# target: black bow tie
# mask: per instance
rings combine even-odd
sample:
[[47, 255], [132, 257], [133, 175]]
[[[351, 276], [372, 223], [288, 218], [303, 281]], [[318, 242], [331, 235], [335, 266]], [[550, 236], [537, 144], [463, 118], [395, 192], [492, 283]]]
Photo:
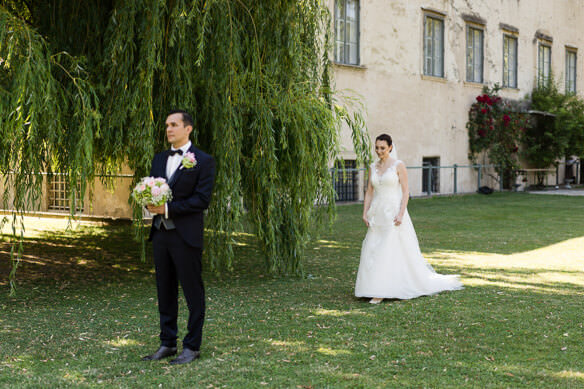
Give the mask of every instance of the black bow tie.
[[176, 154], [182, 155], [183, 153], [183, 151], [181, 149], [173, 150], [172, 149], [168, 151], [168, 155], [170, 156], [174, 156]]

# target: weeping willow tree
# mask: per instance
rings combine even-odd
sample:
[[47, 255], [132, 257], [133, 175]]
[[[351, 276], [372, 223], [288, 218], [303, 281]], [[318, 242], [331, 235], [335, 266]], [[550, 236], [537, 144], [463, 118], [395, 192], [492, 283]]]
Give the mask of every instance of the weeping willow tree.
[[[126, 163], [138, 178], [147, 174], [153, 153], [165, 148], [164, 116], [172, 107], [190, 110], [195, 120], [194, 143], [217, 158], [217, 173], [215, 191], [207, 220], [209, 230], [207, 256], [213, 269], [230, 269], [233, 257], [232, 236], [244, 211], [250, 213], [270, 272], [302, 273], [301, 258], [313, 225], [333, 217], [334, 190], [328, 168], [338, 151], [340, 125], [350, 125], [356, 150], [361, 157], [368, 158], [368, 142], [360, 114], [351, 114], [336, 99], [331, 86], [329, 58], [330, 14], [321, 0], [256, 1], [252, 0], [86, 0], [16, 0], [0, 2], [0, 172], [10, 190], [3, 194], [3, 204], [15, 208], [13, 226], [23, 210], [37, 207], [42, 193], [43, 178], [40, 172], [65, 173], [71, 189], [71, 210], [83, 197], [88, 183], [98, 176], [114, 174]], [[140, 221], [141, 209], [135, 208], [135, 218]], [[12, 229], [17, 242], [17, 228]]]

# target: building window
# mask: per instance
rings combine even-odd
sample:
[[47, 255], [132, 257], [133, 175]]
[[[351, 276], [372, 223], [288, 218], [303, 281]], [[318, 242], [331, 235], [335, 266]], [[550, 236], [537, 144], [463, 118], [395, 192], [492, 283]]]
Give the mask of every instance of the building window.
[[566, 93], [569, 94], [569, 93], [574, 94], [576, 93], [576, 80], [577, 72], [576, 68], [577, 56], [577, 51], [570, 49], [566, 49], [566, 77], [565, 81], [566, 85]]
[[424, 21], [424, 74], [429, 76], [442, 77], [444, 76], [444, 43], [444, 20], [438, 17], [426, 15]]
[[503, 40], [503, 86], [509, 88], [517, 88], [517, 72], [518, 42], [517, 38], [509, 35], [504, 35]]
[[470, 82], [483, 83], [483, 38], [484, 34], [482, 29], [474, 27], [467, 26], [467, 44], [466, 57], [467, 71], [466, 80]]
[[543, 87], [548, 86], [551, 79], [551, 46], [547, 44], [540, 43], [538, 49], [538, 86]]
[[356, 169], [356, 160], [345, 160], [335, 162], [335, 167], [332, 171], [333, 175], [334, 187], [336, 194], [336, 202], [350, 201], [354, 201], [358, 200], [358, 169]]
[[439, 173], [440, 157], [424, 157], [423, 160], [422, 188], [422, 192], [433, 193], [439, 193], [440, 186], [439, 181]]
[[[48, 181], [49, 187], [48, 196], [49, 194], [49, 200], [48, 209], [56, 211], [70, 211], [70, 197], [69, 184], [67, 175], [63, 174], [56, 174], [49, 177]], [[83, 212], [83, 207], [77, 206], [76, 212]]]
[[358, 65], [360, 60], [359, 57], [359, 0], [335, 0], [335, 61], [339, 63], [354, 65]]

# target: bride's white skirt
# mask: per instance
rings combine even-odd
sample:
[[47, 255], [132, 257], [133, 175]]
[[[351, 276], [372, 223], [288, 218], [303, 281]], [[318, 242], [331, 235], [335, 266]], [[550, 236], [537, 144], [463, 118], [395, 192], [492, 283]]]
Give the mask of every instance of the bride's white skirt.
[[417, 238], [410, 216], [406, 210], [401, 226], [396, 226], [392, 224], [371, 224], [362, 245], [361, 258], [356, 281], [355, 296], [360, 297], [368, 297], [409, 299], [424, 295], [431, 295], [442, 291], [463, 289], [457, 275], [443, 275], [436, 273], [423, 257], [420, 250]]

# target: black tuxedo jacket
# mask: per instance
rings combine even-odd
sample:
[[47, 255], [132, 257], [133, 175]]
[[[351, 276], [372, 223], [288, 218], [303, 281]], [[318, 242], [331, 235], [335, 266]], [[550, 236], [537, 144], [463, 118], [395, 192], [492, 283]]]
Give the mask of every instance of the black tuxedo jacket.
[[[195, 154], [197, 163], [193, 168], [185, 169], [181, 164], [170, 179], [166, 178], [166, 167], [168, 158], [168, 150], [157, 154], [153, 158], [150, 176], [165, 178], [172, 191], [172, 200], [168, 204], [168, 217], [174, 222], [177, 232], [188, 245], [194, 247], [203, 247], [204, 216], [203, 211], [208, 208], [213, 189], [215, 174], [215, 162], [212, 156], [207, 154], [191, 145], [189, 151]], [[150, 233], [150, 241], [156, 229], [152, 225]]]

